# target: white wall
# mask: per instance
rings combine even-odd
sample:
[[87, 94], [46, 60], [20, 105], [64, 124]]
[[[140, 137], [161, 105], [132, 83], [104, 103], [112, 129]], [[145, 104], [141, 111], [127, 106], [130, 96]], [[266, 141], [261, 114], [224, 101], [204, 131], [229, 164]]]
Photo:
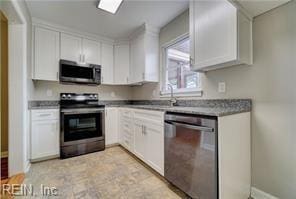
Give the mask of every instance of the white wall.
[[[250, 98], [253, 100], [252, 123], [252, 186], [283, 199], [296, 199], [296, 193], [295, 189], [296, 185], [296, 96], [296, 19], [296, 0], [285, 5], [275, 9], [255, 18], [253, 25], [254, 53], [254, 65], [249, 67], [247, 66], [238, 66], [210, 72], [202, 76], [202, 82], [204, 94], [202, 99], [215, 98]], [[134, 99], [159, 98], [158, 91], [158, 84], [149, 84], [133, 89], [133, 95]], [[180, 31], [180, 27], [169, 24], [170, 28], [162, 29], [160, 35], [171, 35]], [[217, 93], [218, 83], [225, 80], [227, 87], [227, 92], [224, 94]], [[155, 96], [151, 95], [154, 90]], [[169, 33], [164, 30], [170, 30]]]
[[[32, 100], [59, 100], [59, 94], [63, 92], [84, 93], [98, 93], [99, 95], [99, 100], [128, 100], [132, 95], [132, 90], [130, 87], [124, 86], [102, 86], [104, 85], [97, 86], [93, 86], [73, 85], [69, 85], [59, 84], [58, 82], [42, 81], [35, 81], [34, 84], [34, 92], [32, 96], [31, 97]], [[47, 96], [47, 91], [51, 90], [52, 96]]]

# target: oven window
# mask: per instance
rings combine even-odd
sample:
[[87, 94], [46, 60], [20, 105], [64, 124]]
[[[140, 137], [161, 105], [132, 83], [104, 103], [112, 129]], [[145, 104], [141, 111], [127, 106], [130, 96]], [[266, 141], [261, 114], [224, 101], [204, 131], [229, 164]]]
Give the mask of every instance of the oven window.
[[97, 113], [93, 114], [81, 114], [69, 115], [65, 115], [64, 120], [64, 142], [73, 141], [91, 138], [100, 137], [102, 136], [102, 114], [100, 113]]

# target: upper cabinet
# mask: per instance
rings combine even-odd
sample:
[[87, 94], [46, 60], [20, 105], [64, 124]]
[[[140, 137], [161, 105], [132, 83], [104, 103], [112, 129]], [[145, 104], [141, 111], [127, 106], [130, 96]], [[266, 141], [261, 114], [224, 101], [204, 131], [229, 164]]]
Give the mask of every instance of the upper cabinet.
[[102, 76], [101, 83], [104, 84], [113, 84], [114, 82], [113, 68], [114, 66], [113, 45], [109, 44], [102, 43], [102, 49], [101, 56], [102, 54], [101, 61]]
[[246, 16], [232, 3], [226, 0], [222, 0], [220, 1], [190, 1], [190, 26], [191, 66], [193, 70], [202, 72], [216, 69], [236, 65], [243, 64], [252, 65], [252, 21]]
[[100, 43], [98, 42], [87, 39], [80, 37], [74, 36], [69, 34], [61, 33], [61, 59], [73, 61], [80, 63], [100, 64], [100, 58], [101, 54]]
[[130, 62], [130, 45], [128, 44], [118, 44], [114, 45], [114, 84], [120, 85], [124, 85], [128, 84], [129, 80]]
[[37, 22], [33, 22], [33, 34], [34, 46], [33, 50], [34, 60], [34, 66], [32, 72], [33, 79], [38, 80], [42, 80], [59, 81], [59, 59], [73, 61], [79, 63], [84, 63], [101, 65], [101, 84], [106, 85], [136, 85], [148, 82], [159, 82], [159, 30], [145, 24], [132, 34], [128, 40], [120, 41], [116, 41], [106, 38], [102, 38], [96, 35], [84, 34], [66, 29], [49, 24]]
[[67, 34], [61, 33], [61, 59], [78, 62], [83, 62], [82, 51], [82, 38]]
[[35, 27], [34, 30], [34, 66], [32, 71], [33, 73], [33, 79], [39, 80], [58, 81], [59, 64], [59, 60], [60, 50], [59, 46], [60, 44], [59, 36], [59, 32], [53, 31], [45, 28]]
[[131, 37], [130, 46], [130, 76], [129, 83], [134, 84], [148, 82], [159, 82], [159, 35], [158, 37], [159, 30], [151, 27], [145, 24]]
[[83, 56], [84, 62], [89, 63], [96, 64], [100, 65], [101, 63], [101, 44], [99, 42], [83, 38], [82, 47]]

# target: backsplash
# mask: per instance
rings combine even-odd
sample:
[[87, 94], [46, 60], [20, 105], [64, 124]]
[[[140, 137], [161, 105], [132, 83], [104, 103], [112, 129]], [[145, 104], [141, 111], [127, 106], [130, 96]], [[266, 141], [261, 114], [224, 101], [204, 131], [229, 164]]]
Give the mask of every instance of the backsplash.
[[60, 84], [59, 82], [41, 81], [34, 81], [34, 87], [32, 93], [32, 95], [29, 100], [33, 101], [40, 100], [59, 100], [60, 96], [60, 93], [98, 93], [99, 95], [99, 100], [129, 100], [130, 96], [132, 96], [131, 91], [132, 91], [130, 87], [124, 86], [108, 86], [104, 85], [94, 86], [76, 85], [72, 85]]

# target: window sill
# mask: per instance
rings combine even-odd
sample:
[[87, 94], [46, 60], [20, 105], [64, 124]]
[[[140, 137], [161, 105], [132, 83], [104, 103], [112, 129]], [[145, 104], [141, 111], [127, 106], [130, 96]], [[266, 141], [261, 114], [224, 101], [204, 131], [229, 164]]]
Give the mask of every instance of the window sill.
[[[195, 91], [186, 91], [188, 92], [184, 91], [176, 91], [173, 93], [174, 97], [202, 97], [203, 93], [203, 91], [201, 90], [197, 90]], [[160, 91], [160, 97], [163, 98], [169, 98], [171, 97], [171, 93], [169, 92]]]

